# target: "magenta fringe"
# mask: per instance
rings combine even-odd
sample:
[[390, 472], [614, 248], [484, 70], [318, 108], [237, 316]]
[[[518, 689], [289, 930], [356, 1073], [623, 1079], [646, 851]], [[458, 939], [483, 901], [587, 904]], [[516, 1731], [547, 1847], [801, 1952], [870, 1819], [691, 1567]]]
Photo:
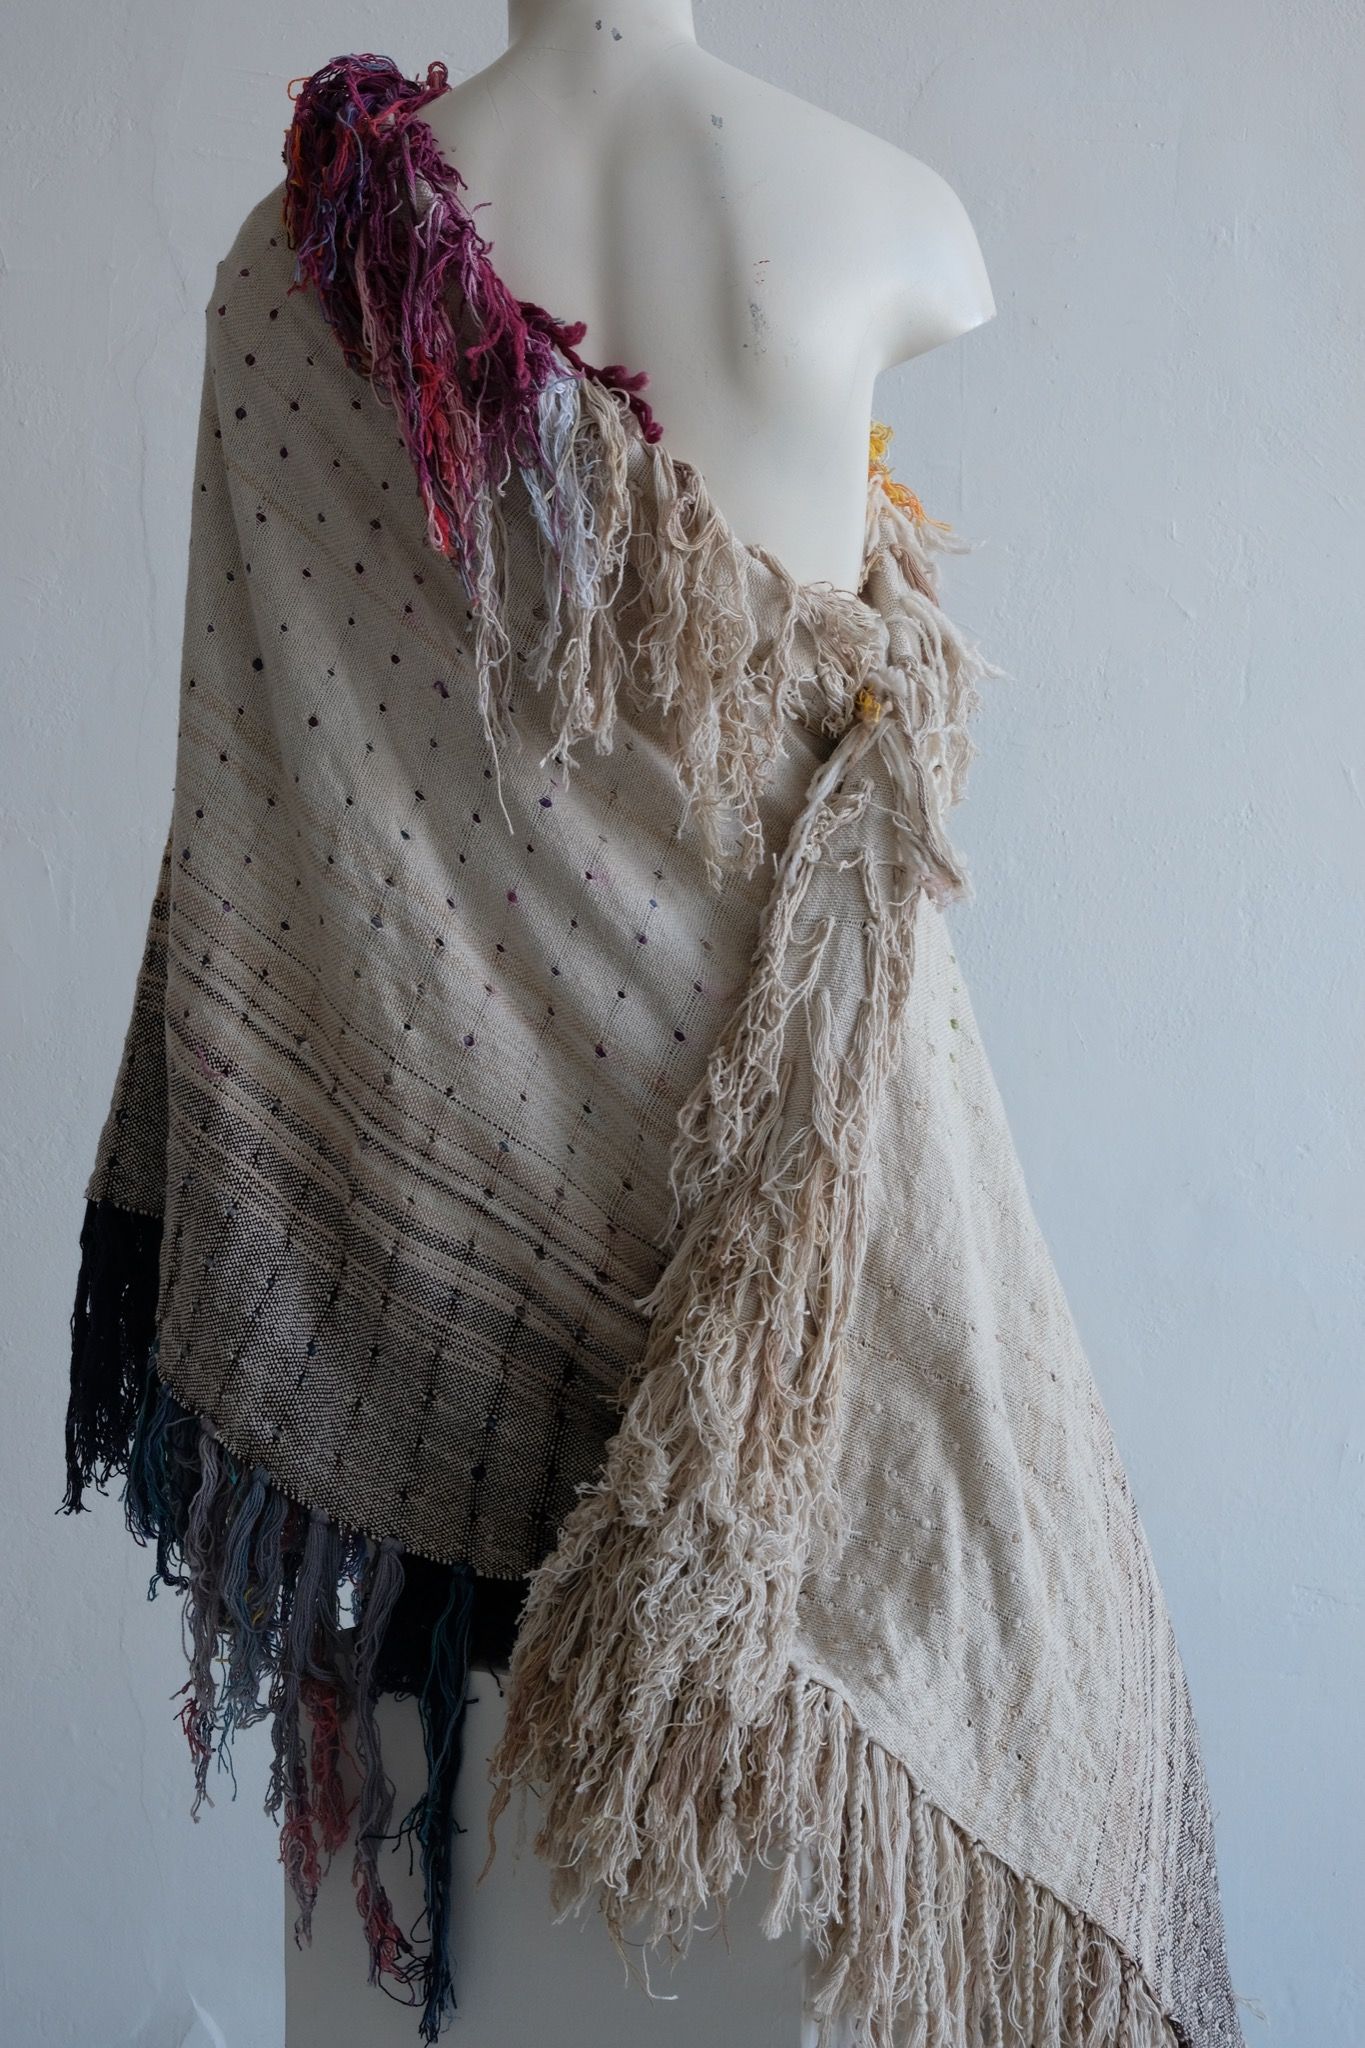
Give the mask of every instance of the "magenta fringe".
[[540, 399], [551, 385], [577, 376], [621, 393], [649, 442], [663, 432], [640, 393], [648, 373], [586, 363], [576, 352], [586, 324], [559, 321], [542, 307], [514, 297], [490, 262], [491, 243], [481, 235], [461, 194], [466, 182], [445, 156], [421, 109], [448, 90], [446, 66], [433, 61], [423, 82], [406, 79], [389, 57], [364, 53], [339, 56], [305, 79], [290, 81], [296, 112], [286, 133], [284, 223], [296, 266], [291, 292], [312, 286], [352, 368], [363, 372], [395, 408], [426, 508], [431, 546], [456, 560], [474, 597], [475, 508], [482, 491], [499, 489], [514, 469], [538, 472], [544, 488], [554, 483], [540, 428]]

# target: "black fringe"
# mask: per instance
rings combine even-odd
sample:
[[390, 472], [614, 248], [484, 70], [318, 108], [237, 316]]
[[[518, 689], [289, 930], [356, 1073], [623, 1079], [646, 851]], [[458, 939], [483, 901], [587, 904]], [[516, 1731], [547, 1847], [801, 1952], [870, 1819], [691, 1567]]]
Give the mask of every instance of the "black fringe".
[[[280, 1854], [299, 1906], [295, 1937], [308, 1940], [316, 1891], [327, 1862], [354, 1833], [354, 1884], [370, 1954], [370, 1980], [419, 2010], [421, 2038], [433, 2042], [456, 2007], [449, 1912], [454, 1801], [472, 1666], [506, 1667], [527, 1582], [482, 1580], [465, 1564], [435, 1563], [350, 1530], [284, 1496], [262, 1468], [239, 1461], [161, 1381], [156, 1370], [161, 1220], [92, 1200], [86, 1206], [72, 1333], [71, 1387], [66, 1426], [67, 1486], [61, 1511], [80, 1512], [85, 1489], [122, 1474], [125, 1521], [138, 1543], [156, 1548], [151, 1593], [164, 1583], [183, 1595], [190, 1668], [180, 1713], [194, 1763], [195, 1807], [207, 1799], [210, 1762], [229, 1769], [233, 1730], [269, 1717], [275, 1751], [265, 1807], [281, 1824]], [[426, 1789], [392, 1833], [392, 1788], [383, 1769], [374, 1704], [381, 1694], [417, 1698], [428, 1765]], [[420, 1942], [396, 1926], [379, 1870], [378, 1844], [405, 1842], [421, 1852], [426, 1937]], [[354, 1728], [363, 1781], [359, 1801], [347, 1801], [339, 1768], [347, 1726]], [[339, 1601], [350, 1587], [357, 1627], [339, 1627]]]
[[162, 1217], [123, 1210], [108, 1202], [87, 1200], [80, 1236], [81, 1261], [71, 1323], [71, 1378], [66, 1423], [66, 1489], [61, 1510], [69, 1514], [84, 1510], [84, 1489], [91, 1485], [103, 1493], [111, 1476], [124, 1470], [146, 1384], [149, 1353], [155, 1337]]

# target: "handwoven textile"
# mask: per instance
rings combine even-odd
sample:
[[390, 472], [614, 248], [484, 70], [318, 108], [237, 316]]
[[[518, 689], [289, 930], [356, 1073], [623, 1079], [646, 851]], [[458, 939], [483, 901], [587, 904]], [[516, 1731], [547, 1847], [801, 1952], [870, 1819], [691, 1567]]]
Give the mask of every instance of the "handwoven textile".
[[[471, 1662], [510, 1666], [489, 1822], [528, 1791], [560, 1906], [599, 1905], [614, 1935], [641, 1919], [676, 1948], [756, 1858], [774, 1870], [771, 1932], [799, 1917], [824, 1959], [815, 2010], [858, 2042], [1208, 2048], [1241, 2041], [1227, 1969], [1207, 1790], [1184, 1672], [1135, 1502], [1022, 1178], [942, 912], [969, 889], [945, 828], [965, 788], [979, 683], [995, 672], [940, 606], [937, 556], [960, 543], [893, 474], [874, 428], [859, 590], [796, 581], [770, 551], [741, 542], [643, 398], [644, 376], [582, 357], [583, 328], [509, 294], [421, 109], [446, 86], [369, 55], [338, 58], [302, 83], [285, 143], [286, 177], [242, 221], [207, 303], [173, 802], [124, 1051], [89, 1182], [73, 1333], [66, 1506], [121, 1475], [127, 1524], [185, 1600], [190, 1663], [181, 1712], [203, 1801], [236, 1727], [268, 1717], [275, 1757], [267, 1794], [306, 1939], [323, 1861], [350, 1853], [372, 1980], [413, 2003], [433, 2040], [458, 2002], [450, 1908], [450, 1808]], [[429, 1785], [411, 1813], [395, 1814], [374, 1704], [385, 1691], [419, 1698]], [[383, 1882], [394, 1841], [421, 1854], [426, 1925], [398, 1927]], [[358, 1806], [342, 1790], [342, 1745], [361, 1766]]]

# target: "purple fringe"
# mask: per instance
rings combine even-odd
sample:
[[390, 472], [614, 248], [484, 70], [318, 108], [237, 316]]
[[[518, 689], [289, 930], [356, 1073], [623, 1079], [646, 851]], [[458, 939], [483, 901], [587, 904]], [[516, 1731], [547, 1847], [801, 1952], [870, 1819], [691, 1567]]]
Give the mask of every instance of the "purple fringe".
[[478, 601], [476, 505], [486, 491], [497, 491], [515, 469], [536, 476], [538, 500], [554, 505], [554, 469], [541, 439], [541, 397], [554, 383], [588, 377], [623, 396], [649, 442], [663, 432], [640, 393], [648, 373], [586, 363], [575, 350], [587, 331], [511, 294], [490, 261], [491, 248], [460, 195], [466, 182], [444, 154], [421, 109], [448, 90], [446, 66], [432, 62], [423, 81], [405, 79], [392, 59], [371, 53], [341, 55], [300, 81], [283, 153], [286, 170], [283, 220], [296, 265], [291, 291], [312, 287], [351, 367], [365, 374], [395, 409], [427, 511], [429, 543], [459, 563], [472, 600]]

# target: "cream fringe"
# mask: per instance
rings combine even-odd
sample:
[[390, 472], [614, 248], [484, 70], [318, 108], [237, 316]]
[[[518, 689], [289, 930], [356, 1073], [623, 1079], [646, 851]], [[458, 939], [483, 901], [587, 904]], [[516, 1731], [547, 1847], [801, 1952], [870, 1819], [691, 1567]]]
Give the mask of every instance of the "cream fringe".
[[[920, 896], [945, 902], [968, 888], [942, 830], [974, 752], [967, 728], [987, 664], [938, 608], [931, 527], [873, 488], [861, 594], [795, 583], [772, 556], [739, 543], [690, 466], [628, 435], [612, 396], [583, 383], [578, 417], [550, 421], [570, 539], [548, 569], [533, 678], [556, 692], [558, 756], [583, 734], [608, 747], [622, 690], [649, 701], [668, 718], [675, 761], [715, 874], [736, 820], [747, 868], [763, 854], [758, 796], [791, 717], [837, 734], [778, 859], [748, 986], [678, 1120], [669, 1261], [647, 1297], [650, 1332], [599, 1477], [566, 1518], [557, 1547], [534, 1576], [511, 1663], [507, 1722], [492, 1764], [489, 1843], [515, 1784], [535, 1786], [545, 1802], [536, 1847], [555, 1869], [555, 1903], [567, 1911], [596, 1897], [616, 1938], [639, 1918], [676, 1948], [755, 1856], [779, 1862], [768, 1931], [799, 1915], [823, 1959], [816, 2013], [853, 2022], [856, 2043], [891, 2048], [898, 2014], [909, 2042], [1073, 2048], [1173, 2048], [1174, 2039], [1133, 1964], [1104, 1933], [998, 1861], [938, 1812], [823, 1684], [792, 1676], [801, 1586], [839, 1536], [841, 1512], [827, 1451], [838, 1408], [849, 1312], [868, 1236], [866, 1160], [911, 987]], [[863, 985], [830, 987], [821, 972], [836, 920], [809, 907], [816, 876], [851, 870], [862, 885], [839, 921], [862, 925]], [[489, 731], [504, 732], [512, 675], [486, 670]], [[875, 805], [892, 830], [893, 859], [874, 858], [873, 835], [852, 831]], [[766, 634], [749, 609], [757, 561], [768, 573]], [[802, 1848], [814, 1858], [811, 1885], [797, 1881]], [[851, 1028], [836, 1029], [837, 1003], [853, 1008]]]
[[[847, 1705], [821, 1680], [790, 1673], [767, 1718], [746, 1729], [736, 1758], [697, 1732], [682, 1755], [666, 1757], [646, 1805], [642, 1853], [627, 1900], [611, 1892], [600, 1901], [608, 1930], [629, 1965], [628, 1933], [639, 1941], [634, 1900], [647, 1897], [653, 1909], [641, 1916], [649, 1941], [685, 1955], [697, 1922], [694, 1902], [720, 1898], [751, 1861], [773, 1872], [762, 1932], [774, 1939], [796, 1924], [814, 1948], [807, 2010], [819, 2048], [1183, 2048], [1136, 1963], [1099, 1925], [993, 1855], [927, 1797], [901, 1762], [864, 1734]], [[553, 1909], [562, 1917], [594, 1901], [597, 1885], [581, 1864], [557, 1865], [550, 1884]], [[554, 1849], [548, 1819], [535, 1845], [542, 1855]], [[689, 1824], [678, 1827], [680, 1788]]]
[[[965, 736], [972, 674], [997, 673], [972, 652], [907, 576], [927, 571], [929, 541], [879, 488], [868, 496], [881, 504], [867, 534], [883, 584], [875, 596], [858, 596], [823, 583], [798, 583], [768, 551], [739, 542], [693, 466], [635, 435], [612, 394], [589, 380], [574, 380], [567, 397], [554, 385], [542, 401], [543, 438], [557, 466], [552, 490], [521, 475], [540, 534], [543, 591], [522, 657], [527, 677], [554, 699], [555, 736], [544, 756], [567, 779], [577, 741], [589, 736], [598, 752], [610, 750], [622, 695], [665, 719], [672, 756], [713, 884], [734, 864], [753, 874], [765, 852], [758, 805], [763, 785], [791, 720], [834, 734], [846, 727], [858, 687], [878, 674], [887, 658], [888, 626], [874, 606], [881, 600], [906, 613], [902, 634], [914, 638], [916, 614], [943, 644], [947, 715]], [[475, 652], [484, 725], [494, 749], [507, 736], [517, 677], [501, 563], [506, 562], [506, 514], [499, 500], [480, 507], [484, 543]], [[551, 499], [567, 535], [557, 551], [544, 532]], [[768, 578], [762, 617], [755, 616], [756, 563]]]
[[[821, 2048], [830, 2039], [862, 2048], [1075, 2048], [1178, 2048], [1178, 2037], [1153, 1997], [1138, 1966], [1098, 1925], [992, 1855], [927, 1798], [903, 1765], [861, 1731], [847, 1706], [820, 1681], [792, 1675], [773, 1721], [751, 1732], [744, 1826], [761, 1861], [777, 1866], [764, 1931], [774, 1937], [797, 1918], [819, 1957], [811, 2006]], [[804, 1880], [794, 1844], [811, 1844]]]

